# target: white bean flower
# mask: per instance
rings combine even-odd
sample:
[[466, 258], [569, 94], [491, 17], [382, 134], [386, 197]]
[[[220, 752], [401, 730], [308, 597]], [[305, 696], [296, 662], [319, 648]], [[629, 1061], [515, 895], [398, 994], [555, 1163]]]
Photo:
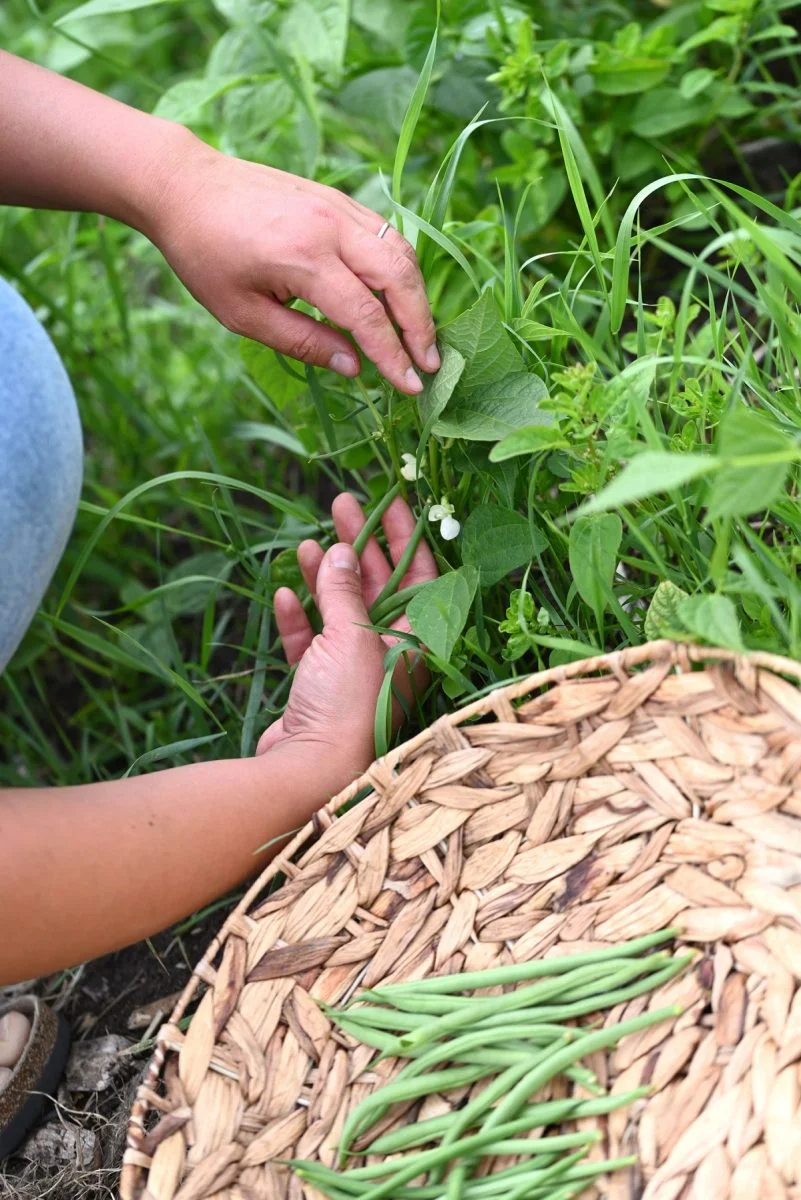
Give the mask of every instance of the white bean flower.
[[440, 503], [432, 506], [429, 511], [429, 520], [434, 523], [439, 523], [441, 536], [448, 541], [453, 540], [459, 535], [461, 527], [459, 522], [453, 516], [455, 509], [448, 501], [447, 497], [443, 497]]
[[402, 453], [403, 464], [400, 469], [400, 473], [403, 478], [410, 482], [415, 482], [418, 477], [416, 457], [410, 453]]

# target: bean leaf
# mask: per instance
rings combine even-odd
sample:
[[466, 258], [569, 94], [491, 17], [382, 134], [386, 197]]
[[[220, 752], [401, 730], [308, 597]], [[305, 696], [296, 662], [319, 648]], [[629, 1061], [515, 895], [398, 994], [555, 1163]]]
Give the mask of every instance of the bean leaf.
[[509, 333], [505, 328], [497, 305], [490, 291], [483, 293], [474, 305], [441, 330], [441, 339], [458, 350], [469, 365], [460, 384], [460, 391], [470, 391], [492, 385], [500, 378], [524, 371], [524, 363]]
[[600, 493], [585, 504], [580, 510], [583, 515], [610, 510], [640, 499], [681, 486], [715, 470], [719, 466], [712, 456], [696, 453], [674, 453], [659, 451], [644, 451], [633, 459]]
[[207, 78], [183, 80], [169, 88], [160, 98], [154, 110], [154, 115], [180, 123], [187, 124], [197, 117], [205, 106], [222, 95], [248, 82], [250, 77], [246, 75], [236, 74], [225, 74]]
[[407, 615], [413, 632], [440, 660], [448, 661], [465, 626], [480, 574], [474, 566], [464, 566], [431, 581], [416, 594], [408, 606]]
[[599, 622], [609, 597], [615, 572], [622, 535], [622, 524], [619, 517], [613, 513], [579, 517], [571, 528], [569, 547], [569, 563], [574, 583], [580, 596], [593, 610]]
[[547, 395], [546, 385], [533, 373], [519, 372], [507, 376], [493, 383], [465, 390], [460, 386], [433, 428], [438, 435], [480, 441], [498, 441], [519, 428], [539, 423], [550, 426], [555, 418], [550, 414], [539, 411], [539, 404]]
[[[790, 464], [790, 462], [738, 467], [726, 466], [712, 481], [708, 501], [709, 517], [744, 516], [766, 509], [783, 489]], [[793, 453], [794, 446], [793, 439], [759, 413], [743, 408], [738, 408], [728, 414], [721, 423], [716, 446], [717, 455], [726, 458], [767, 454]]]
[[460, 352], [450, 345], [444, 343], [441, 348], [441, 365], [439, 371], [433, 376], [427, 376], [424, 390], [419, 397], [418, 404], [420, 414], [424, 427], [420, 441], [424, 443], [434, 423], [446, 407], [464, 371], [466, 360]]
[[548, 542], [544, 535], [532, 528], [525, 516], [506, 508], [495, 505], [482, 505], [473, 509], [464, 525], [461, 538], [463, 564], [479, 569], [481, 587], [489, 587], [517, 568], [527, 565], [535, 554], [547, 548]]
[[570, 445], [558, 427], [538, 424], [525, 426], [508, 435], [491, 449], [489, 457], [492, 462], [501, 462], [522, 455], [533, 455], [546, 450], [560, 449]]
[[692, 634], [711, 645], [738, 651], [744, 649], [736, 607], [730, 598], [720, 595], [690, 596], [681, 602], [678, 608], [678, 615], [683, 626]]

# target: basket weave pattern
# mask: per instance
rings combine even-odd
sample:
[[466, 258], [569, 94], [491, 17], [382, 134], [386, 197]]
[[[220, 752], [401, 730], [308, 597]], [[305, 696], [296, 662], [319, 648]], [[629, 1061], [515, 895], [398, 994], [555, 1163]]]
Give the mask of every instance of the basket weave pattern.
[[[784, 676], [799, 677], [800, 665], [768, 656], [745, 657], [662, 642], [545, 672], [507, 687], [444, 719], [385, 758], [319, 814], [251, 888], [209, 948], [166, 1026], [134, 1105], [122, 1181], [123, 1200], [301, 1200], [307, 1188], [273, 1160], [316, 1157], [331, 1166], [346, 1115], [401, 1066], [386, 1060], [365, 1072], [373, 1053], [333, 1028], [314, 1001], [341, 1002], [360, 986], [486, 967], [616, 943], [677, 923], [700, 955], [694, 968], [656, 993], [611, 1010], [609, 1023], [676, 1002], [685, 1010], [674, 1022], [649, 1029], [588, 1062], [605, 1086], [618, 1093], [649, 1082], [654, 1093], [631, 1109], [580, 1123], [603, 1131], [598, 1157], [635, 1153], [640, 1165], [586, 1191], [605, 1200], [800, 1200], [801, 1188], [801, 694]], [[464, 1099], [466, 1090], [390, 1111], [380, 1128], [436, 1115]], [[334, 813], [368, 785], [370, 794], [339, 817]], [[201, 997], [186, 1033], [178, 1022]], [[568, 1085], [557, 1080], [548, 1095], [566, 1095]]]

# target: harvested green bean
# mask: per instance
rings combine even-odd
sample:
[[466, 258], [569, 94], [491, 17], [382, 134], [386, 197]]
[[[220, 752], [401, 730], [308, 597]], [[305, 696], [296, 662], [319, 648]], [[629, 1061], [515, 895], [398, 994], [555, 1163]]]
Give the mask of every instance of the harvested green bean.
[[404, 1054], [410, 1049], [456, 1031], [466, 1025], [480, 1021], [482, 1017], [497, 1016], [525, 1007], [535, 1005], [575, 986], [608, 976], [608, 965], [603, 962], [582, 967], [564, 975], [544, 980], [528, 987], [490, 997], [475, 998], [471, 1005], [432, 1020], [399, 1038], [399, 1051]]
[[[559, 1022], [587, 1015], [610, 1008], [656, 989], [673, 978], [695, 959], [692, 954], [676, 958], [664, 968], [651, 976], [624, 987], [619, 988], [601, 996], [568, 1004], [558, 1004], [522, 1010], [516, 1014], [516, 1018]], [[495, 1028], [504, 1021], [504, 1014], [483, 1019], [482, 1027], [488, 1029]], [[397, 1038], [396, 1047], [401, 1042]]]
[[[649, 1088], [640, 1088], [618, 1096], [610, 1095], [591, 1100], [578, 1100], [572, 1099], [545, 1101], [529, 1106], [532, 1128], [560, 1123], [566, 1120], [578, 1120], [586, 1117], [604, 1115], [633, 1103], [649, 1094]], [[445, 1130], [452, 1119], [451, 1113], [407, 1126], [382, 1136], [370, 1144], [370, 1154], [393, 1154], [408, 1147], [427, 1143]]]
[[458, 1088], [473, 1083], [485, 1076], [486, 1070], [483, 1065], [455, 1068], [404, 1079], [395, 1079], [369, 1096], [350, 1116], [343, 1130], [339, 1160], [343, 1162], [350, 1142], [358, 1134], [368, 1118], [370, 1125], [395, 1103], [418, 1098], [435, 1092]]
[[[590, 964], [596, 972], [588, 981], [568, 988], [568, 975], [561, 976], [565, 983], [564, 1001], [586, 995], [609, 991], [611, 987], [666, 965], [671, 959], [667, 952], [660, 951], [644, 958], [623, 958], [616, 964]], [[432, 1018], [458, 1011], [466, 1011], [475, 1006], [477, 999], [489, 1001], [494, 997], [484, 997], [447, 995], [416, 997], [412, 992], [395, 994], [391, 1001], [392, 1008], [406, 1016], [419, 1016], [425, 1014]], [[525, 989], [519, 989], [516, 993], [507, 991], [506, 995], [521, 995]], [[551, 981], [555, 983], [560, 976], [552, 976]], [[389, 1010], [385, 1007], [378, 1010], [386, 1014]], [[379, 998], [377, 991], [373, 997]]]
[[[577, 1038], [570, 1045], [556, 1048], [551, 1054], [545, 1056], [528, 1071], [518, 1077], [506, 1091], [500, 1091], [497, 1096], [498, 1104], [489, 1114], [482, 1128], [486, 1130], [491, 1130], [511, 1119], [514, 1114], [540, 1089], [565, 1068], [586, 1055], [617, 1044], [623, 1037], [640, 1031], [680, 1013], [680, 1009], [674, 1007], [644, 1014], [607, 1029], [601, 1029]], [[457, 1113], [442, 1139], [441, 1146], [448, 1146], [462, 1137], [464, 1115], [470, 1107], [469, 1103], [466, 1108]], [[486, 1093], [481, 1093], [475, 1100], [480, 1102]]]
[[[416, 1095], [427, 1094], [442, 1089], [429, 1086], [425, 1092], [413, 1090], [416, 1083], [419, 1088], [422, 1081], [448, 1072], [432, 1072], [427, 1075], [400, 1080], [401, 1087], [397, 1087], [395, 1079], [369, 1096], [351, 1113], [345, 1123], [340, 1139], [339, 1159], [340, 1165], [344, 1163], [353, 1141], [364, 1128], [372, 1125], [394, 1104]], [[531, 1063], [549, 1052], [553, 1045], [552, 1041], [547, 1049], [506, 1069], [493, 1083], [471, 1102], [474, 1108], [481, 1112], [484, 1108], [481, 1103], [488, 1096], [493, 1097], [485, 1102], [490, 1104], [518, 1081], [531, 1067]], [[474, 1078], [483, 1078], [488, 1073], [484, 1067], [472, 1068], [479, 1073]], [[463, 1072], [471, 1068], [463, 1068]]]
[[[541, 1175], [534, 1185], [539, 1188], [551, 1183], [562, 1176], [571, 1169], [574, 1165], [578, 1165], [583, 1157], [582, 1153], [569, 1156], [556, 1162]], [[509, 1191], [507, 1195], [507, 1200], [525, 1200], [530, 1194], [532, 1186], [532, 1181], [529, 1177], [525, 1178]]]
[[[510, 1118], [530, 1096], [546, 1084], [557, 1074], [580, 1058], [615, 1045], [624, 1037], [680, 1015], [681, 1007], [674, 1006], [643, 1014], [606, 1029], [600, 1029], [578, 1038], [569, 1046], [558, 1049], [543, 1062], [534, 1067], [498, 1105], [489, 1116], [483, 1128], [490, 1129], [501, 1125]], [[442, 1141], [447, 1144], [448, 1135]]]
[[[325, 1010], [345, 1032], [379, 1051], [379, 1057], [406, 1058], [398, 1075], [365, 1099], [347, 1118], [339, 1143], [340, 1169], [351, 1152], [370, 1161], [338, 1172], [317, 1162], [292, 1162], [297, 1175], [333, 1200], [569, 1200], [600, 1176], [632, 1164], [632, 1158], [589, 1162], [586, 1149], [602, 1135], [558, 1128], [561, 1123], [612, 1112], [649, 1093], [647, 1088], [615, 1097], [602, 1092], [596, 1076], [582, 1060], [681, 1012], [678, 1007], [662, 1008], [606, 1028], [598, 1027], [604, 1011], [661, 987], [693, 961], [694, 955], [673, 956], [658, 947], [676, 936], [674, 929], [577, 955], [373, 989], [358, 994], [345, 1010]], [[481, 1084], [452, 1112], [370, 1138], [370, 1131], [395, 1105], [416, 1103], [425, 1097], [473, 1086]], [[556, 1076], [566, 1077], [598, 1097], [591, 1099], [536, 1100]], [[487, 1165], [502, 1155], [521, 1160], [487, 1176]], [[590, 1028], [564, 1023], [598, 1013]], [[487, 996], [486, 989], [509, 989]]]
[[[452, 1144], [442, 1144], [429, 1150], [407, 1156], [402, 1164], [393, 1160], [350, 1169], [343, 1173], [351, 1179], [367, 1181], [380, 1180], [387, 1176], [408, 1172], [408, 1179], [412, 1179], [430, 1169], [447, 1163], [453, 1159], [468, 1156], [475, 1150], [490, 1146], [494, 1147], [499, 1139], [498, 1128], [486, 1129]], [[595, 1131], [587, 1131], [526, 1140], [527, 1153], [549, 1153], [597, 1142], [601, 1135]]]
[[676, 928], [670, 928], [619, 945], [569, 956], [561, 956], [466, 973], [432, 977], [412, 983], [393, 983], [371, 990], [371, 995], [389, 1003], [392, 995], [410, 991], [422, 994], [446, 994], [507, 985], [535, 978], [567, 973], [577, 967], [635, 956], [646, 950], [674, 939], [680, 931]]

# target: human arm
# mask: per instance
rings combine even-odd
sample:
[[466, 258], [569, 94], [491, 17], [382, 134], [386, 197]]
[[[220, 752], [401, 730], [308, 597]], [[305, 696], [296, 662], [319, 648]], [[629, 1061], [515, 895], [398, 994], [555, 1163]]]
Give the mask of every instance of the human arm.
[[[293, 357], [349, 375], [358, 374], [359, 358], [345, 334], [284, 305], [293, 297], [302, 298], [347, 332], [394, 386], [411, 395], [422, 389], [413, 365], [430, 372], [439, 368], [434, 326], [413, 249], [395, 229], [378, 239], [383, 218], [338, 191], [272, 168], [229, 157], [208, 146], [182, 126], [142, 112], [0, 50], [0, 203], [101, 213], [138, 229], [157, 245], [190, 291], [227, 327]], [[391, 313], [373, 293], [383, 292]]]
[[[391, 571], [374, 538], [364, 549], [359, 572], [351, 546], [365, 519], [353, 497], [340, 496], [334, 505], [335, 527], [342, 542], [324, 554], [314, 542], [304, 542], [298, 557], [323, 619], [323, 632], [315, 637], [298, 597], [284, 588], [275, 597], [276, 619], [289, 660], [297, 669], [286, 714], [265, 733], [256, 758], [195, 764], [120, 781], [57, 789], [11, 789], [0, 792], [0, 984], [41, 975], [123, 946], [154, 933], [199, 908], [264, 867], [278, 846], [264, 846], [305, 824], [314, 812], [367, 768], [373, 756], [373, 712], [383, 677], [386, 643], [368, 628], [367, 608]], [[397, 499], [383, 518], [393, 560], [399, 559], [415, 525], [409, 509]], [[437, 569], [424, 543], [417, 551], [403, 586], [433, 577]], [[402, 662], [395, 676], [398, 687], [411, 694], [409, 674]]]

